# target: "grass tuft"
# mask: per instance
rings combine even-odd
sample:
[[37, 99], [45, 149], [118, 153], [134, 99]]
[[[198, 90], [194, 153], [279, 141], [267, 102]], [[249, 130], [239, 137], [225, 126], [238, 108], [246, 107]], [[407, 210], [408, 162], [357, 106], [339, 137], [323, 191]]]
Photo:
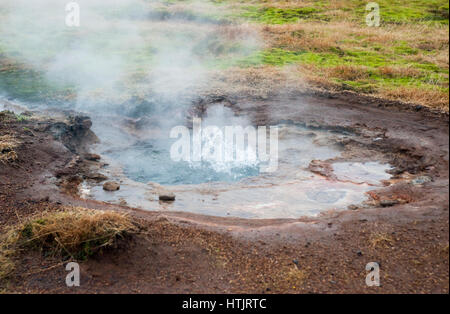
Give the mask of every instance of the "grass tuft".
[[85, 260], [89, 257], [99, 253], [104, 249], [116, 247], [121, 239], [126, 239], [138, 230], [137, 226], [127, 214], [110, 211], [95, 210], [76, 207], [67, 207], [59, 211], [40, 213], [10, 228], [8, 232], [1, 238], [0, 253], [0, 276], [5, 276], [13, 270], [12, 256], [19, 251], [28, 250], [39, 250], [46, 256], [59, 256], [65, 259], [70, 258], [76, 260]]
[[4, 136], [0, 136], [0, 162], [4, 164], [17, 160], [18, 156], [14, 149], [19, 145], [19, 141], [16, 140], [13, 136], [9, 135], [2, 135]]
[[373, 234], [369, 241], [372, 248], [376, 249], [381, 247], [382, 248], [388, 248], [392, 246], [394, 241], [388, 234], [382, 233], [376, 233], [378, 234]]

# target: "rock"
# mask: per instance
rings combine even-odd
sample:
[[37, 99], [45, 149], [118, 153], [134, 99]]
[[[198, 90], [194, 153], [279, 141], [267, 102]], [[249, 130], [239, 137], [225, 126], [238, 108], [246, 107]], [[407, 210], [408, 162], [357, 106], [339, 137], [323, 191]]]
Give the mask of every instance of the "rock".
[[347, 208], [350, 210], [358, 210], [359, 207], [355, 205], [349, 205]]
[[362, 251], [359, 250], [355, 253], [359, 256], [363, 256], [363, 255]]
[[88, 153], [84, 155], [84, 157], [86, 160], [93, 161], [99, 161], [101, 158], [101, 156], [97, 154], [89, 153]]
[[384, 207], [389, 207], [399, 204], [399, 201], [395, 200], [381, 200], [380, 203], [381, 206]]
[[112, 181], [108, 181], [103, 184], [103, 189], [107, 191], [116, 191], [120, 189], [120, 184], [116, 182]]
[[424, 107], [421, 105], [417, 105], [414, 107], [415, 111], [419, 111], [423, 109]]
[[89, 117], [80, 115], [69, 116], [65, 120], [55, 121], [46, 124], [44, 131], [46, 131], [53, 135], [53, 138], [61, 142], [72, 152], [77, 153], [85, 151], [89, 145], [99, 141], [94, 133], [90, 129], [92, 125], [92, 121]]
[[296, 258], [295, 260], [294, 258], [293, 263], [298, 266], [299, 264], [299, 262]]
[[85, 177], [87, 179], [93, 180], [97, 182], [101, 182], [107, 180], [108, 178], [108, 177], [102, 174], [98, 173], [88, 173], [90, 174], [86, 174]]
[[323, 161], [317, 160], [312, 160], [308, 166], [308, 170], [314, 173], [328, 178], [332, 180], [336, 180], [337, 179], [333, 172], [333, 168], [331, 164]]
[[164, 192], [159, 194], [159, 200], [162, 201], [170, 202], [175, 201], [175, 194], [171, 192]]

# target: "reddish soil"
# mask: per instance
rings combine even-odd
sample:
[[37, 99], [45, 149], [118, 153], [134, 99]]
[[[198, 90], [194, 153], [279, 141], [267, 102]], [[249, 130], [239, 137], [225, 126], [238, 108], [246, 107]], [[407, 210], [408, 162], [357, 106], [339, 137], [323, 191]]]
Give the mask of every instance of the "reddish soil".
[[[107, 251], [81, 264], [81, 287], [68, 288], [65, 284], [66, 271], [61, 259], [44, 257], [38, 252], [22, 252], [16, 258], [16, 269], [11, 277], [0, 281], [0, 291], [27, 293], [297, 293], [449, 293], [449, 175], [448, 171], [449, 141], [448, 115], [414, 107], [349, 94], [336, 96], [305, 95], [281, 99], [242, 102], [235, 110], [249, 112], [256, 123], [275, 123], [288, 117], [292, 121], [312, 125], [351, 129], [361, 133], [362, 142], [349, 144], [356, 149], [360, 144], [382, 155], [394, 165], [398, 176], [405, 174], [428, 176], [433, 180], [420, 185], [402, 183], [377, 191], [373, 196], [375, 205], [370, 208], [327, 213], [315, 218], [256, 220], [211, 217], [185, 213], [163, 212], [149, 212], [80, 199], [74, 194], [75, 188], [96, 161], [83, 160], [83, 151], [61, 143], [70, 139], [55, 139], [50, 130], [55, 121], [38, 122], [33, 119], [20, 121], [1, 118], [0, 135], [13, 134], [23, 143], [16, 149], [19, 159], [13, 163], [0, 165], [0, 231], [26, 217], [41, 210], [56, 210], [65, 204], [99, 209], [127, 211], [143, 225], [143, 231], [119, 249]], [[367, 287], [365, 265], [370, 262], [380, 263], [381, 287]], [[380, 200], [403, 200], [383, 207]], [[373, 138], [381, 134], [382, 140], [374, 142]], [[275, 102], [277, 110], [269, 109]]]

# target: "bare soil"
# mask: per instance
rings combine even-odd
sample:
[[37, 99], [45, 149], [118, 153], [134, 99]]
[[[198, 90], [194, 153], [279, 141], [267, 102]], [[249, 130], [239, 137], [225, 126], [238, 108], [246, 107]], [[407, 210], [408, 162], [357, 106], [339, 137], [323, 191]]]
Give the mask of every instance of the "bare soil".
[[[64, 136], [58, 136], [54, 126], [62, 121], [41, 118], [19, 121], [2, 117], [0, 123], [0, 135], [12, 134], [22, 143], [17, 149], [18, 160], [0, 166], [0, 231], [26, 217], [41, 210], [56, 210], [64, 204], [98, 209], [127, 211], [141, 223], [144, 231], [118, 250], [106, 251], [101, 255], [81, 263], [81, 287], [66, 288], [64, 262], [57, 258], [43, 257], [40, 252], [21, 252], [16, 259], [16, 270], [11, 277], [0, 281], [0, 291], [24, 293], [449, 293], [449, 170], [448, 166], [449, 146], [448, 114], [430, 111], [425, 108], [361, 97], [353, 94], [327, 95], [304, 94], [275, 99], [237, 101], [233, 109], [250, 114], [256, 123], [275, 123], [286, 119], [305, 124], [358, 130], [367, 141], [349, 145], [362, 145], [382, 154], [395, 166], [397, 176], [429, 176], [433, 181], [418, 185], [402, 182], [374, 192], [374, 205], [369, 208], [325, 213], [315, 218], [255, 220], [213, 217], [179, 212], [146, 212], [141, 210], [82, 199], [77, 196], [77, 185], [92, 174], [92, 168], [101, 167], [101, 162], [82, 158], [95, 138], [89, 131], [90, 124], [84, 119], [66, 122], [62, 126]], [[370, 262], [380, 263], [381, 287], [367, 287], [365, 265]], [[382, 200], [403, 200], [383, 204]], [[382, 140], [372, 141], [382, 133]]]

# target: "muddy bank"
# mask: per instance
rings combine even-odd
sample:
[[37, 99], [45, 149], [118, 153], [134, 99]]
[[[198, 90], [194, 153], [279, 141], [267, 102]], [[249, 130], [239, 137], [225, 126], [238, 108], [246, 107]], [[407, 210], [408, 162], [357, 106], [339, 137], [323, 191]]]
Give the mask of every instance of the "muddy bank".
[[[82, 263], [82, 286], [75, 291], [66, 288], [64, 283], [65, 273], [63, 266], [55, 267], [60, 261], [44, 258], [37, 253], [20, 255], [15, 277], [1, 283], [5, 291], [36, 292], [243, 292], [258, 293], [359, 292], [363, 293], [448, 292], [448, 116], [423, 110], [406, 109], [379, 101], [370, 101], [349, 95], [325, 97], [303, 95], [299, 97], [264, 100], [239, 100], [228, 104], [237, 112], [246, 112], [256, 125], [280, 123], [288, 117], [291, 122], [319, 128], [349, 129], [358, 134], [357, 140], [346, 144], [350, 155], [361, 147], [369, 156], [377, 153], [395, 166], [394, 178], [403, 181], [373, 192], [371, 207], [327, 212], [317, 217], [305, 217], [297, 219], [251, 219], [214, 217], [182, 212], [149, 212], [118, 205], [82, 199], [78, 195], [78, 186], [84, 180], [103, 180], [94, 176], [104, 165], [103, 161], [86, 154], [86, 149], [95, 139], [88, 131], [90, 126], [86, 119], [57, 118], [53, 121], [43, 118], [16, 119], [3, 117], [0, 126], [0, 134], [13, 134], [22, 144], [16, 148], [18, 158], [14, 163], [0, 165], [0, 216], [2, 228], [36, 211], [54, 210], [63, 205], [72, 205], [103, 209], [116, 209], [130, 212], [146, 226], [147, 232], [140, 235], [127, 247], [118, 252], [107, 252], [101, 257]], [[381, 264], [381, 287], [371, 288], [365, 286], [365, 265], [373, 260]], [[79, 143], [73, 147], [86, 147], [79, 151], [71, 147], [70, 134], [76, 134], [75, 139], [86, 138], [86, 146]], [[412, 181], [420, 177], [431, 180]], [[81, 130], [87, 137], [79, 136]]]

